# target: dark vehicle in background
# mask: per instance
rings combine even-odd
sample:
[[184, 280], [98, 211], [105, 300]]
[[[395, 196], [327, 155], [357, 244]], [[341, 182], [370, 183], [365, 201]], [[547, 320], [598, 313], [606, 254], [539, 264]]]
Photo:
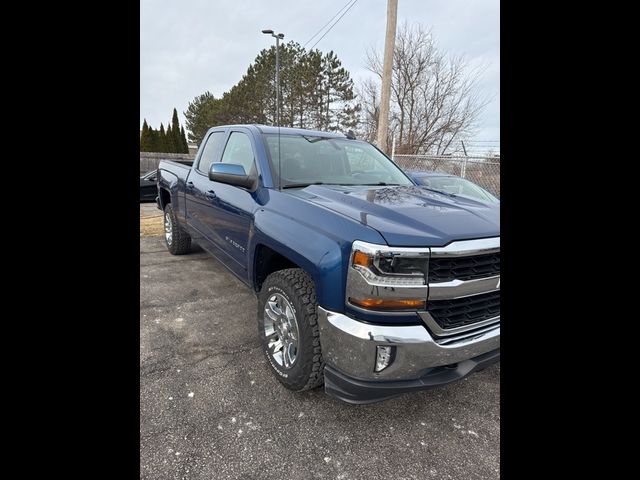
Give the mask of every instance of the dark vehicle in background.
[[441, 172], [427, 171], [416, 171], [410, 170], [405, 172], [419, 185], [452, 195], [462, 195], [485, 202], [492, 203], [499, 203], [499, 198], [483, 188], [472, 182], [461, 177]]
[[[158, 206], [164, 213], [165, 240], [169, 252], [176, 255], [189, 253], [192, 240], [210, 253], [257, 294], [257, 330], [269, 368], [284, 386], [297, 392], [324, 385], [326, 392], [350, 403], [367, 403], [459, 380], [500, 360], [500, 205], [418, 186], [378, 148], [351, 135], [258, 125], [233, 125], [210, 128], [193, 162], [160, 161], [158, 168]], [[186, 264], [175, 262], [173, 268], [189, 268]], [[227, 329], [213, 326], [223, 336]], [[239, 321], [230, 317], [225, 322]]]
[[140, 202], [154, 202], [158, 194], [157, 185], [157, 170], [153, 170], [146, 173], [140, 177]]

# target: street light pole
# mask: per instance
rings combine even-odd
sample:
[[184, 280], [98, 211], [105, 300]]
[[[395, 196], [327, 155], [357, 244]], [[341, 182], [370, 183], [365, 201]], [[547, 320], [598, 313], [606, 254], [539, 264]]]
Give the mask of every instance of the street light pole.
[[284, 34], [280, 33], [276, 34], [275, 35], [273, 30], [269, 29], [262, 30], [262, 34], [268, 34], [276, 39], [276, 126], [280, 127], [280, 98], [279, 75], [280, 66], [279, 63], [279, 40], [284, 38]]

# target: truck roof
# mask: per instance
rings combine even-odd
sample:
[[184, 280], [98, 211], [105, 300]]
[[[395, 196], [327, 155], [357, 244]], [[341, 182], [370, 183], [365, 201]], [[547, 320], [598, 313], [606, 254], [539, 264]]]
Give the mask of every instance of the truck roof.
[[328, 132], [313, 130], [297, 128], [271, 126], [259, 124], [252, 124], [248, 125], [244, 124], [239, 124], [235, 125], [228, 125], [218, 126], [215, 128], [244, 127], [254, 127], [261, 133], [276, 134], [280, 131], [281, 134], [292, 134], [317, 136], [336, 138], [346, 138], [346, 134], [335, 132]]

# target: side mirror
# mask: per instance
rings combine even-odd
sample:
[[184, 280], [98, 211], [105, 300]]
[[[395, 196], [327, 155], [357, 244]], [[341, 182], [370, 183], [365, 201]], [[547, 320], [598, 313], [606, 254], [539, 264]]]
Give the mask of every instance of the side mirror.
[[209, 180], [241, 187], [249, 189], [253, 187], [255, 179], [254, 177], [247, 175], [243, 166], [236, 164], [231, 164], [215, 162], [211, 164], [209, 172]]

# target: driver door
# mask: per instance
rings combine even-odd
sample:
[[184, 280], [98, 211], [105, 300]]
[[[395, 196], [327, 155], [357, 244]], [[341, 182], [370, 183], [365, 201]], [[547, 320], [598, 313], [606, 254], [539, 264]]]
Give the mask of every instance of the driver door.
[[[207, 205], [208, 212], [203, 217], [206, 231], [211, 231], [217, 233], [213, 237], [220, 248], [232, 262], [228, 265], [241, 276], [245, 276], [247, 271], [248, 246], [249, 234], [256, 202], [253, 193], [242, 187], [212, 181], [207, 179], [209, 192], [214, 192], [214, 198], [209, 201]], [[230, 130], [220, 161], [226, 163], [242, 165], [247, 173], [255, 173], [256, 169], [255, 158], [255, 146], [253, 136], [249, 131], [237, 127]]]

